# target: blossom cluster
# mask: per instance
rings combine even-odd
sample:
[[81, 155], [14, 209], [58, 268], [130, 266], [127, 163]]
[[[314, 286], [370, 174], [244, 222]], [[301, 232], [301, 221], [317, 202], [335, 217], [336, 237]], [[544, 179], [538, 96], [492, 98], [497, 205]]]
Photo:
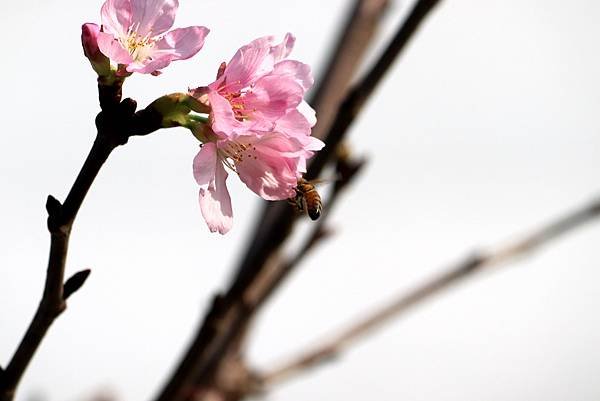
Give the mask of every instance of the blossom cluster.
[[[288, 58], [296, 40], [289, 32], [279, 44], [270, 36], [259, 38], [240, 48], [228, 63], [223, 63], [219, 66], [216, 80], [208, 85], [189, 90], [187, 95], [193, 105], [177, 124], [187, 127], [201, 143], [199, 151], [193, 161], [193, 174], [199, 186], [199, 200], [201, 212], [210, 230], [224, 234], [232, 228], [232, 205], [226, 183], [228, 171], [236, 174], [247, 187], [262, 198], [268, 200], [282, 200], [294, 197], [296, 185], [306, 171], [306, 161], [325, 145], [310, 134], [316, 122], [315, 112], [304, 100], [305, 93], [313, 84], [310, 66]], [[195, 55], [202, 47], [209, 30], [201, 25], [171, 30], [178, 6], [178, 0], [106, 0], [101, 10], [102, 25], [84, 24], [82, 28], [82, 40], [85, 54], [100, 77], [115, 76], [126, 77], [134, 73], [157, 75], [173, 61], [187, 59]]]

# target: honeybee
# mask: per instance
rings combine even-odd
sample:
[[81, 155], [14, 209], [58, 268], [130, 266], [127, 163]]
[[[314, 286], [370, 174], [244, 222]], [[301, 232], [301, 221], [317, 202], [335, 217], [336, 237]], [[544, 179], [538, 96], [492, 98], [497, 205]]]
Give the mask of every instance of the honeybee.
[[312, 220], [316, 220], [321, 216], [322, 204], [321, 197], [317, 191], [314, 184], [302, 178], [300, 178], [297, 183], [297, 187], [295, 189], [297, 195], [293, 198], [288, 199], [289, 203], [295, 206], [298, 211], [307, 213]]

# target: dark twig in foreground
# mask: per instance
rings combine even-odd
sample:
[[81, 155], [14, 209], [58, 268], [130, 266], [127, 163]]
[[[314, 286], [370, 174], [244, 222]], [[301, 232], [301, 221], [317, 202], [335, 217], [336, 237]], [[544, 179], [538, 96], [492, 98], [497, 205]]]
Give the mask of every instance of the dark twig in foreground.
[[513, 262], [516, 258], [537, 250], [551, 241], [587, 223], [600, 216], [600, 197], [593, 202], [570, 213], [534, 231], [522, 239], [507, 245], [481, 252], [474, 252], [462, 261], [446, 270], [441, 274], [412, 291], [397, 298], [380, 308], [375, 310], [368, 316], [350, 325], [332, 338], [313, 348], [303, 352], [297, 357], [277, 368], [261, 375], [259, 380], [266, 386], [276, 384], [294, 375], [302, 373], [336, 357], [353, 343], [382, 325], [396, 318], [411, 307], [446, 289], [451, 285], [487, 268], [509, 262]]
[[81, 287], [89, 274], [89, 270], [77, 273], [64, 284], [65, 266], [71, 229], [83, 200], [102, 166], [116, 147], [127, 142], [128, 138], [133, 135], [144, 135], [160, 128], [161, 116], [157, 116], [152, 109], [145, 109], [135, 113], [136, 103], [130, 99], [121, 100], [121, 81], [109, 87], [99, 82], [99, 95], [102, 111], [96, 119], [98, 133], [93, 145], [76, 179], [63, 204], [49, 194], [46, 204], [48, 215], [47, 225], [51, 237], [50, 252], [43, 295], [37, 310], [16, 351], [4, 371], [0, 373], [0, 401], [9, 401], [13, 399], [20, 380], [51, 325], [58, 316], [66, 309], [66, 299]]

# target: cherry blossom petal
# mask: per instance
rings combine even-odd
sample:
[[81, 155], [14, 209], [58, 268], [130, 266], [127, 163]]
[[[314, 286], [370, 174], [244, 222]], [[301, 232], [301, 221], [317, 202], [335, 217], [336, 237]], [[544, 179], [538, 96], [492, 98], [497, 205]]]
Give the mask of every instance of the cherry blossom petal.
[[270, 133], [258, 139], [250, 137], [240, 137], [238, 141], [248, 147], [248, 151], [241, 155], [242, 160], [236, 163], [236, 169], [241, 180], [254, 192], [264, 199], [269, 200], [283, 200], [293, 196], [298, 177], [297, 166], [299, 159], [298, 153], [302, 150], [299, 143], [280, 134]]
[[231, 137], [235, 136], [237, 131], [243, 128], [243, 124], [235, 118], [233, 111], [229, 102], [215, 91], [210, 91], [208, 94], [208, 98], [212, 111], [211, 116], [212, 124], [212, 128], [219, 137]]
[[108, 33], [103, 32], [99, 32], [97, 37], [98, 41], [98, 46], [101, 52], [107, 57], [114, 62], [119, 64], [123, 64], [127, 65], [133, 62], [133, 60], [129, 53], [121, 44], [119, 40], [112, 35]]
[[217, 155], [216, 143], [208, 143], [203, 145], [201, 149], [194, 159], [193, 164], [193, 171], [195, 179], [200, 186], [199, 195], [199, 202], [202, 214], [211, 232], [218, 232], [224, 235], [232, 226], [232, 213], [231, 200], [226, 185], [226, 180], [228, 175]]
[[292, 136], [310, 136], [311, 132], [311, 125], [307, 118], [299, 111], [295, 109], [286, 114], [285, 116], [277, 120], [275, 124], [275, 130], [286, 134]]
[[131, 20], [133, 27], [140, 37], [144, 37], [147, 35], [154, 37], [159, 35], [170, 29], [173, 25], [178, 6], [178, 0], [130, 0], [131, 4], [131, 12], [132, 16]]
[[274, 62], [273, 58], [270, 54], [270, 48], [269, 44], [273, 37], [264, 37], [255, 40], [239, 49], [229, 62], [225, 70], [224, 75], [228, 78], [225, 82], [228, 86], [230, 91], [236, 91], [251, 84], [257, 78], [273, 70]]
[[303, 148], [308, 151], [320, 151], [325, 145], [325, 143], [319, 139], [315, 137], [309, 136], [307, 141], [305, 142], [301, 141], [303, 144]]
[[226, 185], [226, 181], [228, 174], [225, 170], [221, 162], [218, 162], [216, 166], [215, 179], [207, 189], [200, 188], [199, 193], [199, 201], [201, 212], [211, 232], [218, 232], [225, 235], [231, 228], [233, 223], [233, 216], [230, 196]]
[[271, 47], [270, 52], [273, 57], [275, 63], [287, 57], [291, 52], [295, 43], [295, 37], [291, 33], [287, 33], [281, 43], [275, 46]]
[[316, 114], [315, 110], [305, 101], [302, 101], [298, 106], [297, 110], [306, 118], [311, 127], [315, 125], [317, 121]]
[[248, 92], [244, 98], [245, 107], [249, 114], [257, 118], [269, 120], [275, 120], [283, 116], [289, 111], [294, 109], [299, 105], [302, 100], [304, 92], [303, 88], [292, 78], [286, 77], [267, 75], [258, 80], [252, 90]]
[[136, 72], [144, 74], [160, 75], [160, 70], [166, 67], [170, 64], [172, 60], [171, 55], [165, 54], [160, 57], [156, 58], [149, 62], [134, 62], [128, 65], [125, 69], [129, 72]]
[[217, 157], [217, 148], [215, 143], [210, 142], [203, 145], [198, 153], [194, 158], [193, 163], [193, 173], [197, 183], [203, 188], [208, 188], [211, 182], [215, 180]]
[[167, 33], [161, 40], [156, 43], [152, 56], [166, 54], [171, 55], [171, 60], [182, 60], [187, 59], [195, 55], [203, 46], [205, 39], [209, 32], [209, 28], [198, 26], [191, 26], [193, 27], [179, 28], [175, 29]]
[[101, 19], [104, 33], [105, 32], [111, 33], [118, 37], [122, 37], [126, 36], [132, 20], [132, 13], [130, 0], [107, 0], [103, 5], [101, 9]]
[[314, 82], [312, 75], [310, 66], [295, 60], [285, 60], [275, 64], [272, 75], [284, 77], [289, 77], [295, 79], [303, 87], [305, 92], [313, 86]]
[[172, 61], [186, 59], [191, 57], [197, 53], [203, 46], [205, 38], [209, 31], [206, 27], [195, 26], [193, 27], [181, 28], [175, 29], [166, 34], [160, 41], [158, 41], [150, 54], [148, 59], [135, 62], [127, 66], [127, 71], [132, 72], [158, 74], [160, 70], [168, 66]]

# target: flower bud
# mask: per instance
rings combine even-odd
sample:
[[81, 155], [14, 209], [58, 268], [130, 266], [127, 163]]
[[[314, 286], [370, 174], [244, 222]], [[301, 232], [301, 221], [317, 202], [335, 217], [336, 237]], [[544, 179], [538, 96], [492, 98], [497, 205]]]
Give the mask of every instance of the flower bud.
[[97, 24], [90, 23], [82, 24], [82, 32], [81, 37], [84, 54], [90, 62], [93, 68], [99, 76], [104, 77], [112, 75], [110, 61], [99, 49], [97, 39], [100, 29]]

